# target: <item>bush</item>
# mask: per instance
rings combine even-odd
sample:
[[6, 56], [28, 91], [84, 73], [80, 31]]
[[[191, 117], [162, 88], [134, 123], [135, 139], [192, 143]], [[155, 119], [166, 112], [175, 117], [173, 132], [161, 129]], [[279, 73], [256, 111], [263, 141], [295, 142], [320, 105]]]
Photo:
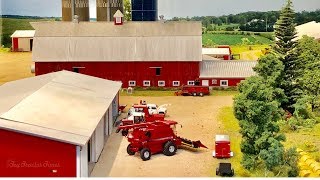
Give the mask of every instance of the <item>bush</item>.
[[305, 119], [307, 120], [303, 120], [303, 125], [302, 123], [303, 127], [309, 128], [313, 128], [315, 126], [316, 122], [316, 120], [314, 119]]

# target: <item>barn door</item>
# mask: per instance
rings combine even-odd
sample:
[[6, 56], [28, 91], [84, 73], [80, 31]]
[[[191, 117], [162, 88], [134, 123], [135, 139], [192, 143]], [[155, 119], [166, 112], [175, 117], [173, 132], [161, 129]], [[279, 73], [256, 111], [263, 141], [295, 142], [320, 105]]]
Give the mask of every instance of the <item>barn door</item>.
[[30, 51], [32, 51], [33, 47], [33, 39], [30, 39]]

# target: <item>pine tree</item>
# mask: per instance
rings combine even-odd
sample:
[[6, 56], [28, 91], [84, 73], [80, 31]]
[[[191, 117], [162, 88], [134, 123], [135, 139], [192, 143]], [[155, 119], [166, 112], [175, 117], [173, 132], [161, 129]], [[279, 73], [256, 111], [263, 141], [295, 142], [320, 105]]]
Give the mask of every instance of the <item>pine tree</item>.
[[296, 33], [294, 21], [295, 12], [294, 12], [291, 0], [287, 0], [285, 7], [283, 7], [280, 13], [280, 16], [276, 24], [275, 28], [276, 44], [274, 47], [274, 50], [281, 55], [281, 59], [284, 65], [284, 70], [282, 76], [282, 81], [279, 86], [283, 89], [288, 100], [287, 102], [282, 104], [282, 108], [289, 111], [290, 113], [294, 113], [294, 109], [293, 105], [295, 104], [300, 93], [301, 92], [296, 82], [297, 74], [297, 66], [296, 66], [298, 54], [294, 50], [298, 43], [294, 40], [296, 37]]

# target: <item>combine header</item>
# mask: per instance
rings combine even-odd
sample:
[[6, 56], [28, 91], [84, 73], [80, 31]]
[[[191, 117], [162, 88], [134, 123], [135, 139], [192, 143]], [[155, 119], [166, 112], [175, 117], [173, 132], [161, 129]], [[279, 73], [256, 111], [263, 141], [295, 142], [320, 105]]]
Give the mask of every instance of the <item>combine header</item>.
[[171, 156], [175, 154], [177, 150], [180, 146], [186, 146], [194, 148], [201, 148], [199, 147], [208, 148], [199, 141], [193, 141], [177, 136], [175, 129], [178, 122], [167, 120], [162, 121], [158, 121], [136, 124], [121, 126], [119, 126], [117, 132], [121, 130], [131, 130], [127, 136], [129, 144], [127, 147], [127, 154], [132, 155], [139, 151], [141, 159], [145, 161], [150, 159], [152, 154], [161, 153], [167, 156]]

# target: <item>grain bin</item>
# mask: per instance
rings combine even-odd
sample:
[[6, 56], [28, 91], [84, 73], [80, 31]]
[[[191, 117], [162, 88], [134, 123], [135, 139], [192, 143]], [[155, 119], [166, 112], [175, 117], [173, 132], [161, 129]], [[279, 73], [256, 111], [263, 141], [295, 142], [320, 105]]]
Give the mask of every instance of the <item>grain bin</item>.
[[[74, 0], [75, 4], [74, 8], [75, 14], [75, 15], [79, 15], [78, 16], [79, 21], [89, 21], [89, 0]], [[62, 0], [62, 21], [72, 21], [72, 0]]]

